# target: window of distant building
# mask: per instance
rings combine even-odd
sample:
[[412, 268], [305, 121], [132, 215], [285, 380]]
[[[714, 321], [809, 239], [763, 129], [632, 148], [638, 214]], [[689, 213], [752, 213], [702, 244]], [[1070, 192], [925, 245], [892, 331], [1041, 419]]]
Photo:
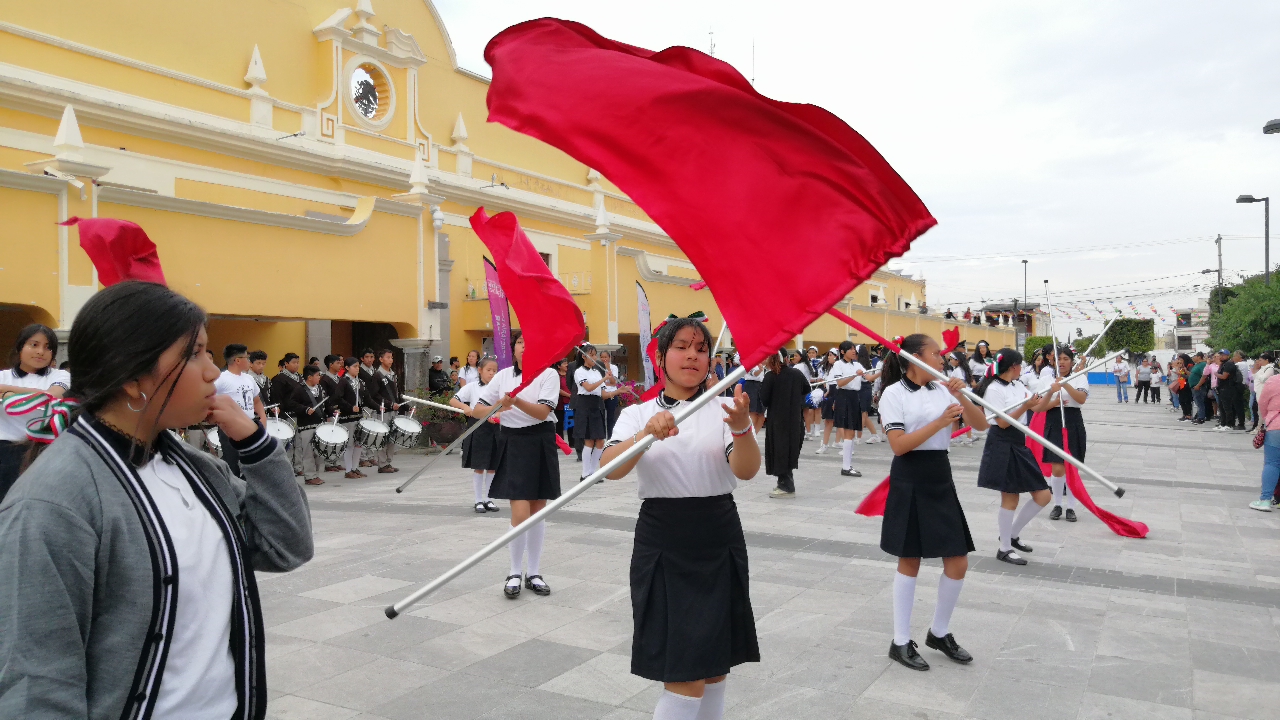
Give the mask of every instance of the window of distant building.
[[347, 81], [346, 106], [354, 121], [352, 124], [372, 130], [382, 130], [390, 123], [396, 100], [393, 85], [386, 70], [373, 59], [357, 57], [348, 62], [346, 77]]

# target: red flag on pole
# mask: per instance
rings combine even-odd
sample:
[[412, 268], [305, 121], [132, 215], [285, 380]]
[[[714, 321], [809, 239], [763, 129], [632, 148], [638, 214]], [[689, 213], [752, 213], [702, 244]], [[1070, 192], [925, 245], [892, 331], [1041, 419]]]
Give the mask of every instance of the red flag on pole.
[[86, 218], [72, 217], [59, 224], [66, 226], [79, 225], [80, 244], [97, 270], [99, 280], [103, 286], [110, 286], [125, 280], [136, 280], [166, 285], [156, 247], [140, 226], [132, 222], [108, 218]]
[[[543, 18], [510, 27], [491, 39], [484, 54], [494, 73], [488, 94], [489, 120], [544, 141], [605, 175], [625, 192], [683, 249], [711, 290], [731, 329], [744, 365], [754, 366], [794, 337], [891, 258], [904, 254], [913, 239], [937, 223], [914, 192], [865, 139], [834, 115], [816, 106], [780, 102], [760, 95], [732, 66], [695, 50], [678, 46], [655, 52], [609, 40], [578, 23]], [[800, 241], [823, 262], [784, 262], [777, 251], [785, 242]]]
[[520, 322], [525, 344], [522, 366], [522, 383], [509, 394], [515, 395], [556, 361], [564, 357], [583, 340], [585, 329], [582, 313], [566, 289], [552, 273], [521, 228], [514, 214], [505, 211], [489, 218], [481, 206], [470, 218], [471, 227], [494, 256], [500, 283]]

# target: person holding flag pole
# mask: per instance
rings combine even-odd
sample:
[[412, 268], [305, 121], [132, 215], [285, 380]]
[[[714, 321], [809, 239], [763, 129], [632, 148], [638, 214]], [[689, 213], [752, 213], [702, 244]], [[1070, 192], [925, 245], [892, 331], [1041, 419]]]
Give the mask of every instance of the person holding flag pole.
[[[1081, 408], [1089, 397], [1089, 385], [1086, 377], [1077, 377], [1069, 382], [1063, 380], [1052, 384], [1046, 397], [1036, 408], [1036, 412], [1045, 412], [1057, 406], [1058, 413], [1048, 412], [1045, 416], [1044, 436], [1055, 446], [1066, 449], [1073, 458], [1083, 461], [1086, 453], [1086, 434]], [[1049, 516], [1050, 520], [1064, 519], [1068, 522], [1077, 522], [1074, 506], [1075, 497], [1067, 492], [1064, 463], [1057, 460], [1046, 447], [1041, 452], [1041, 461], [1051, 466], [1054, 507]], [[1048, 280], [1045, 280], [1046, 305], [1050, 318], [1050, 334], [1053, 340], [1054, 365], [1060, 378], [1070, 376], [1074, 361], [1074, 354], [1068, 346], [1058, 344], [1054, 331], [1053, 309], [1049, 299]], [[1063, 513], [1064, 495], [1066, 507]]]

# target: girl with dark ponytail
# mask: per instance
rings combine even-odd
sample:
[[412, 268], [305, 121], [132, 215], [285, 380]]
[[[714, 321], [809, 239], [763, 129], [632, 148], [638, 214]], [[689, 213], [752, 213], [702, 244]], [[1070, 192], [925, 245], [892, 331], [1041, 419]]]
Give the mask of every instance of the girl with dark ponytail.
[[[1013, 550], [1030, 553], [1033, 549], [1019, 540], [1020, 532], [1050, 500], [1051, 494], [1036, 459], [1026, 444], [1023, 433], [989, 411], [986, 419], [992, 424], [984, 448], [978, 476], [978, 487], [1000, 491], [1001, 507], [998, 512], [998, 524], [1000, 547], [996, 554], [998, 560], [1016, 565], [1028, 563]], [[1029, 412], [1041, 401], [1020, 381], [1022, 370], [1022, 354], [1010, 348], [1003, 348], [995, 355], [993, 364], [987, 366], [988, 374], [979, 385], [977, 393], [1016, 419], [1029, 424]], [[1018, 510], [1019, 494], [1030, 493], [1033, 501]]]
[[[1052, 366], [1046, 367], [1041, 376], [1041, 389], [1047, 393], [1034, 411], [1046, 412], [1043, 436], [1052, 444], [1063, 448], [1063, 429], [1065, 420], [1068, 450], [1072, 456], [1081, 461], [1085, 460], [1086, 444], [1086, 432], [1081, 410], [1089, 395], [1088, 380], [1083, 376], [1064, 382], [1072, 372], [1076, 355], [1069, 346], [1056, 345], [1056, 375], [1046, 377]], [[1049, 516], [1050, 520], [1057, 520], [1063, 517], [1064, 496], [1066, 505], [1065, 520], [1075, 523], [1074, 497], [1066, 493], [1065, 464], [1059, 456], [1046, 449], [1040, 448], [1042, 462], [1050, 465], [1052, 469], [1051, 487], [1055, 506]], [[1046, 347], [1046, 358], [1053, 358], [1053, 349]]]
[[[957, 644], [948, 627], [967, 569], [967, 554], [975, 549], [954, 485], [948, 454], [951, 423], [963, 416], [977, 431], [988, 427], [982, 410], [960, 394], [966, 384], [955, 377], [942, 384], [932, 380], [933, 376], [901, 357], [884, 362], [884, 388], [879, 408], [893, 456], [882, 528], [881, 549], [899, 559], [893, 587], [894, 636], [889, 652], [890, 658], [914, 670], [928, 670], [928, 663], [920, 656], [910, 636], [910, 619], [921, 558], [943, 557], [944, 572], [939, 581], [937, 608], [925, 643], [958, 663], [972, 662], [972, 656]], [[901, 353], [913, 355], [940, 373], [944, 369], [939, 344], [928, 335], [914, 334], [900, 341]]]

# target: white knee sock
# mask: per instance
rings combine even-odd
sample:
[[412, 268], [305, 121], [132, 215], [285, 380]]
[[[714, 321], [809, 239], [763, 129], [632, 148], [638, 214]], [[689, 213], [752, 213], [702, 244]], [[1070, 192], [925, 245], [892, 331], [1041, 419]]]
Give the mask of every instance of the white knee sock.
[[998, 511], [998, 519], [1000, 550], [1003, 552], [1009, 552], [1012, 548], [1011, 544], [1012, 532], [1015, 511], [1001, 507]]
[[1011, 537], [1020, 537], [1021, 532], [1025, 527], [1043, 508], [1033, 501], [1025, 503], [1018, 511], [1014, 518], [1011, 531]]
[[540, 562], [545, 534], [545, 521], [539, 521], [524, 534], [527, 539], [527, 576], [540, 575]]
[[1071, 494], [1068, 488], [1066, 488], [1065, 476], [1062, 480], [1064, 489], [1064, 505], [1066, 509], [1075, 509], [1075, 499], [1073, 494]]
[[509, 547], [511, 559], [511, 564], [510, 575], [521, 575], [523, 572], [523, 562], [527, 543], [528, 533], [517, 536], [509, 543]]
[[483, 497], [486, 502], [491, 500], [490, 495], [489, 495], [494, 476], [494, 471], [486, 471], [484, 474], [483, 493]]
[[895, 574], [893, 589], [894, 645], [905, 645], [910, 639], [910, 623], [916, 582], [916, 578], [905, 575], [899, 572]]
[[592, 461], [593, 473], [599, 470], [601, 466], [602, 456], [604, 451], [604, 447], [596, 447], [593, 452], [593, 459]]
[[696, 720], [719, 720], [723, 717], [727, 677], [719, 683], [710, 683], [706, 684]]
[[701, 699], [676, 694], [664, 689], [654, 710], [653, 720], [697, 720], [701, 703]]
[[843, 459], [842, 468], [846, 470], [852, 469], [852, 458], [854, 453], [853, 440], [851, 439], [847, 439], [843, 441]]
[[944, 637], [949, 631], [949, 623], [963, 585], [963, 579], [957, 580], [949, 578], [944, 573], [939, 580], [937, 604], [931, 628], [935, 637]]
[[598, 467], [596, 464], [597, 460], [596, 451], [594, 447], [585, 447], [583, 457], [583, 477], [588, 477], [594, 473]]
[[1055, 477], [1050, 477], [1050, 484], [1052, 491], [1052, 505], [1059, 506], [1062, 504], [1063, 494], [1065, 486], [1065, 477]]
[[473, 471], [473, 490], [475, 499], [474, 502], [479, 503], [484, 502], [486, 495], [485, 471]]

